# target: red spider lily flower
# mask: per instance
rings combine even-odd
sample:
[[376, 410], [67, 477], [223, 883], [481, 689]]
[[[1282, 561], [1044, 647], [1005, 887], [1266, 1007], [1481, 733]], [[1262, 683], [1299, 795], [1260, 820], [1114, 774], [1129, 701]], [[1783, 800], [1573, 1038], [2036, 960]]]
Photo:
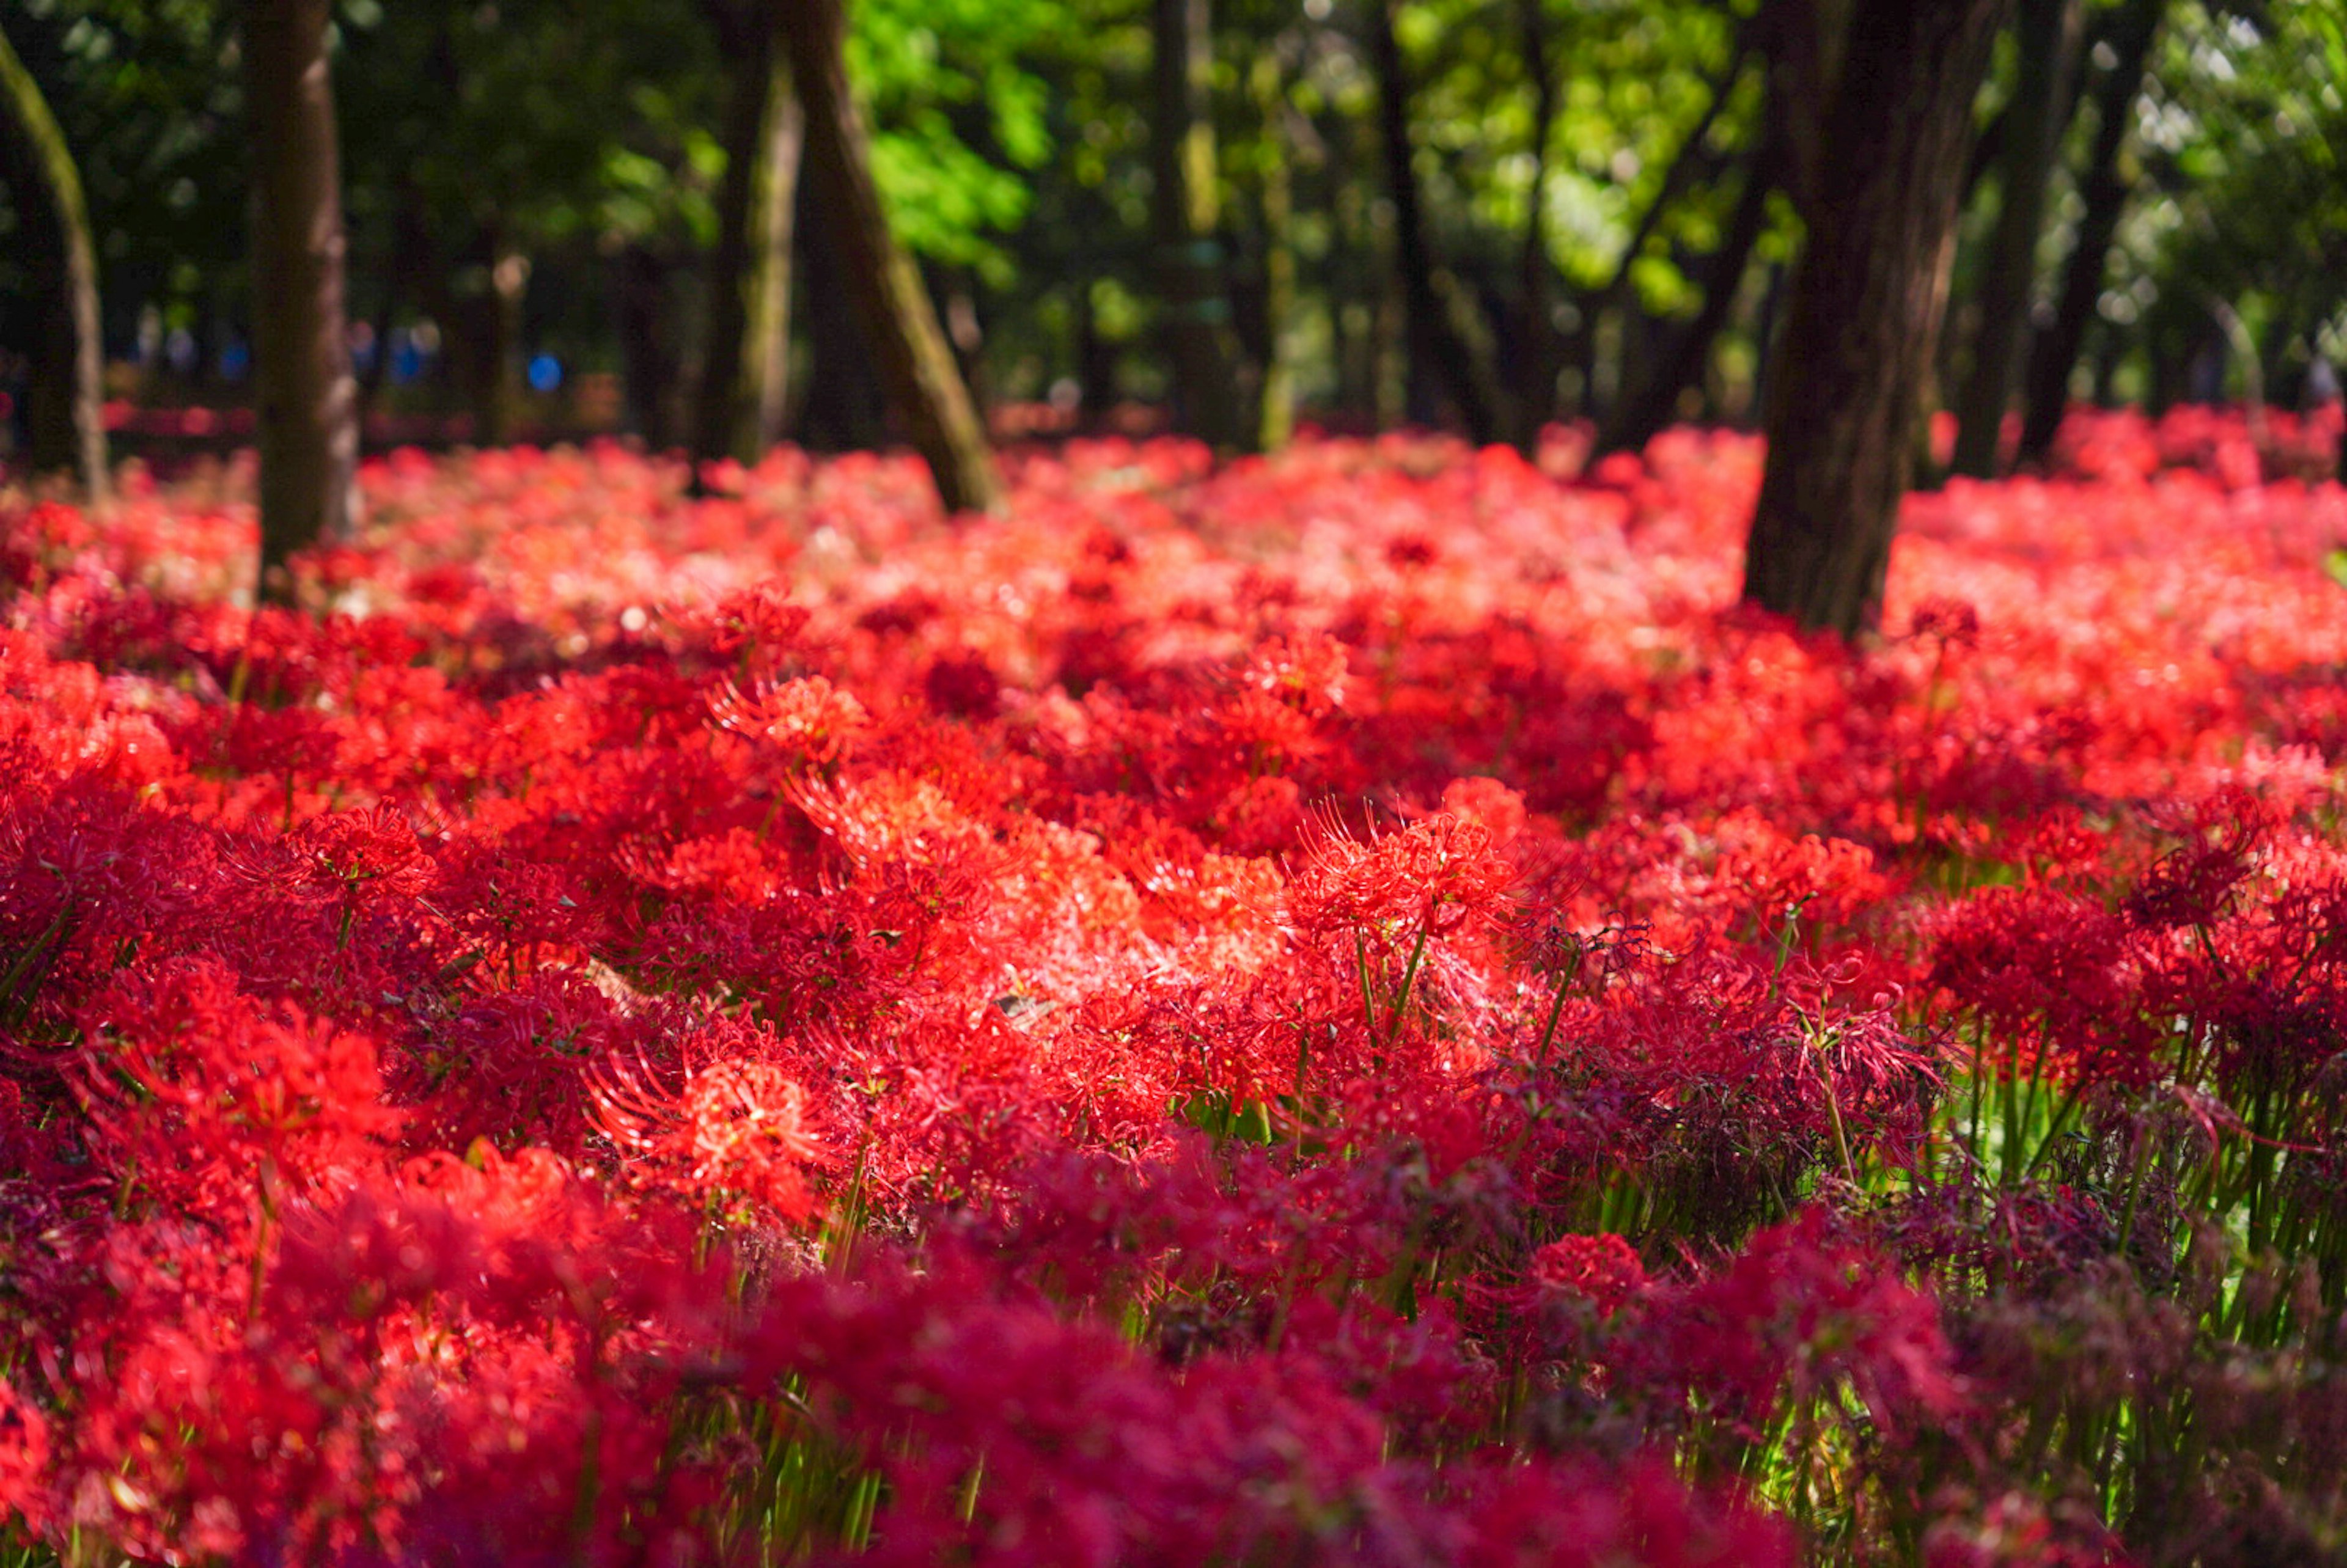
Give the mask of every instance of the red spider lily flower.
[[805, 1173], [825, 1161], [823, 1148], [807, 1126], [805, 1095], [802, 1086], [768, 1062], [726, 1060], [691, 1071], [673, 1099], [661, 1098], [648, 1088], [648, 1068], [608, 1067], [595, 1091], [597, 1124], [617, 1145], [644, 1160], [650, 1176], [691, 1198], [718, 1195], [751, 1200], [789, 1223], [804, 1221], [815, 1209]]
[[46, 1522], [50, 1508], [46, 1489], [50, 1459], [49, 1422], [39, 1408], [26, 1401], [5, 1379], [0, 1379], [0, 1522], [13, 1516], [26, 1527], [38, 1532]]
[[1594, 1235], [1567, 1235], [1535, 1251], [1527, 1272], [1531, 1281], [1540, 1288], [1585, 1299], [1594, 1305], [1601, 1317], [1609, 1317], [1646, 1283], [1645, 1267], [1635, 1250], [1620, 1235], [1607, 1234]]
[[1474, 919], [1490, 916], [1512, 879], [1512, 867], [1492, 850], [1490, 828], [1445, 812], [1365, 842], [1332, 835], [1323, 840], [1296, 876], [1289, 893], [1289, 917], [1299, 930], [1318, 937], [1392, 927], [1441, 937]]
[[835, 763], [869, 724], [866, 708], [853, 694], [836, 688], [826, 678], [817, 675], [774, 685], [760, 685], [746, 696], [730, 680], [708, 701], [711, 718], [720, 728], [770, 743], [820, 767]]

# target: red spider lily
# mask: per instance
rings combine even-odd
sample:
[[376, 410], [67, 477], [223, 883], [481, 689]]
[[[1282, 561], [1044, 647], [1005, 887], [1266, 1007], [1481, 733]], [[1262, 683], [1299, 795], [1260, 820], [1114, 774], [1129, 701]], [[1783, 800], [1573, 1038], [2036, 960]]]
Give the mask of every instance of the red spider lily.
[[1591, 1302], [1602, 1316], [1609, 1316], [1646, 1283], [1646, 1274], [1635, 1250], [1618, 1235], [1565, 1236], [1535, 1251], [1528, 1270], [1529, 1278], [1539, 1287], [1582, 1298]]
[[621, 1065], [608, 1068], [594, 1097], [598, 1126], [622, 1151], [644, 1161], [653, 1179], [671, 1184], [688, 1198], [727, 1197], [748, 1199], [785, 1221], [802, 1221], [813, 1212], [814, 1201], [805, 1180], [807, 1168], [825, 1163], [822, 1146], [805, 1125], [805, 1091], [771, 1063], [726, 1060], [693, 1069], [672, 1101], [655, 1096], [646, 1083], [647, 1070]]
[[1219, 466], [1192, 443], [1081, 440], [1012, 454], [1013, 506], [948, 529], [914, 461], [776, 455], [685, 499], [678, 466], [611, 446], [370, 461], [370, 529], [295, 568], [296, 592], [364, 615], [239, 610], [252, 522], [215, 481], [135, 486], [106, 518], [0, 502], [0, 1551], [345, 1563], [834, 1561], [1784, 1563], [1797, 1550], [1931, 1561], [2293, 1560], [2340, 1538], [2333, 1450], [2347, 869], [2337, 830], [2347, 631], [2326, 559], [2347, 531], [2347, 491], [2301, 481], [2337, 429], [2198, 414], [2080, 416], [2046, 476], [1911, 497], [1876, 645], [1842, 650], [1730, 607], [1760, 456], [1749, 437], [1676, 431], [1576, 482], [1564, 436], [1535, 465], [1431, 437], [1302, 442], [1276, 459]]

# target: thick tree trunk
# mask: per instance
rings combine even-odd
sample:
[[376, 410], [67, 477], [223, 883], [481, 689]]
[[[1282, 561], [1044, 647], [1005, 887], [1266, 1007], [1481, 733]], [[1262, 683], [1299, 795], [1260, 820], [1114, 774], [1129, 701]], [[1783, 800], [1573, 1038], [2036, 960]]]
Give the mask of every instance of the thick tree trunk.
[[1765, 152], [1754, 155], [1728, 231], [1706, 270], [1704, 302], [1696, 315], [1672, 333], [1655, 369], [1640, 390], [1599, 437], [1598, 451], [1639, 451], [1676, 417], [1680, 397], [1686, 389], [1700, 384], [1714, 343], [1726, 324], [1758, 242], [1768, 223], [1768, 200], [1776, 186], [1768, 159]]
[[1816, 26], [1817, 9], [1806, 6], [1780, 46], [1795, 181], [1809, 232], [1794, 280], [1770, 394], [1767, 465], [1747, 550], [1744, 599], [1809, 627], [1856, 637], [1878, 614], [1899, 501], [1908, 483], [1924, 387], [1945, 302], [1950, 234], [1972, 133], [1972, 108], [2009, 0], [1855, 0], [1839, 39]]
[[1449, 317], [1426, 231], [1408, 125], [1409, 87], [1393, 26], [1392, 0], [1375, 0], [1366, 8], [1370, 53], [1378, 85], [1378, 116], [1390, 199], [1393, 202], [1396, 256], [1412, 381], [1416, 385], [1436, 387], [1453, 405], [1473, 440], [1481, 445], [1496, 439], [1500, 427], [1498, 414], [1470, 346]]
[[2037, 248], [2049, 186], [2069, 113], [2072, 68], [2083, 26], [2085, 0], [2020, 0], [2016, 36], [2021, 63], [2002, 153], [2002, 194], [1979, 296], [1981, 315], [1971, 365], [1956, 404], [1959, 429], [1951, 471], [1978, 478], [1992, 478], [1997, 470], [2002, 422], [2019, 373], [2030, 323]]
[[733, 48], [736, 56], [722, 133], [727, 161], [717, 195], [718, 241], [709, 266], [709, 336], [695, 402], [692, 448], [697, 463], [728, 457], [753, 460], [779, 436], [786, 365], [791, 213], [805, 124], [776, 34], [777, 12], [755, 7]]
[[[36, 84], [4, 35], [0, 33], [0, 93], [5, 93], [13, 151], [7, 171], [24, 179], [17, 190], [18, 211], [26, 216], [46, 206], [55, 262], [39, 270], [53, 272], [60, 288], [46, 292], [50, 349], [37, 356], [43, 396], [56, 403], [60, 418], [35, 422], [36, 436], [31, 455], [35, 467], [72, 466], [77, 470], [91, 505], [105, 505], [109, 486], [103, 408], [101, 316], [95, 247], [79, 175], [63, 134]], [[24, 186], [33, 184], [41, 190], [37, 203]]]
[[2051, 448], [2068, 402], [2069, 384], [2098, 307], [2111, 247], [2130, 190], [2118, 168], [2135, 121], [2134, 106], [2144, 86], [2151, 49], [2168, 0], [2128, 0], [2109, 37], [2115, 58], [2094, 93], [2098, 125], [2079, 188], [2083, 209], [2052, 322], [2032, 344], [2026, 376], [2026, 410], [2018, 455], [2022, 462], [2039, 461]]
[[[810, 364], [797, 414], [796, 437], [801, 444], [826, 452], [876, 448], [890, 439], [887, 402], [854, 311], [835, 306], [809, 311]], [[846, 299], [847, 289], [832, 225], [825, 224], [811, 181], [802, 181], [798, 226], [798, 256], [810, 302], [835, 302]]]
[[805, 152], [808, 179], [826, 214], [828, 235], [842, 263], [844, 289], [857, 316], [890, 403], [906, 425], [916, 448], [928, 463], [942, 502], [949, 513], [995, 509], [1001, 502], [1000, 486], [979, 416], [958, 372], [913, 259], [894, 240], [871, 173], [866, 127], [847, 77], [844, 56], [845, 19], [839, 0], [778, 0], [791, 71], [805, 108]]
[[1171, 374], [1174, 428], [1223, 448], [1238, 445], [1245, 418], [1237, 391], [1237, 361], [1221, 238], [1215, 140], [1211, 109], [1212, 44], [1210, 0], [1153, 0], [1153, 218], [1163, 319], [1163, 336]]
[[251, 140], [255, 358], [261, 541], [260, 592], [264, 599], [284, 600], [292, 592], [284, 564], [294, 551], [344, 532], [351, 520], [358, 440], [355, 397], [346, 337], [343, 282], [345, 239], [340, 201], [338, 149], [326, 47], [331, 0], [246, 0], [242, 46]]

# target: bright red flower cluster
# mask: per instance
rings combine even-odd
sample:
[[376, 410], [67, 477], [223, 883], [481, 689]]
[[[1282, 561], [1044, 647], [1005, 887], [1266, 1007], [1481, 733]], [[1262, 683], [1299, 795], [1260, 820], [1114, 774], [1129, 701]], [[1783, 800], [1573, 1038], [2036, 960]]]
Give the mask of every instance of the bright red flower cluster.
[[2347, 848], [2341, 842], [2347, 494], [2299, 477], [2332, 431], [2206, 414], [2075, 420], [2057, 475], [1912, 497], [1880, 640], [1854, 652], [1736, 609], [1737, 546], [1759, 469], [1748, 438], [1680, 431], [1582, 481], [1430, 437], [1323, 441], [1218, 470], [1193, 446], [1095, 442], [1013, 455], [1008, 513], [948, 528], [907, 462], [778, 454], [690, 499], [676, 467], [613, 447], [371, 463], [364, 530], [299, 565], [304, 613], [242, 607], [253, 528], [235, 476], [126, 485], [109, 516], [0, 496], [0, 1510], [31, 1552], [192, 1561], [1745, 1563], [2315, 1561], [2346, 1537]]

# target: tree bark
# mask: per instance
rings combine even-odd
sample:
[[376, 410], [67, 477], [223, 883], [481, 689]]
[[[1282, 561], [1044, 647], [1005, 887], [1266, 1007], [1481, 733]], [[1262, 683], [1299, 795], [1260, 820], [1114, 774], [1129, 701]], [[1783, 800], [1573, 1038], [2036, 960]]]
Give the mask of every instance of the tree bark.
[[91, 506], [103, 506], [109, 496], [107, 447], [103, 419], [103, 350], [97, 272], [93, 238], [80, 178], [66, 139], [36, 83], [4, 34], [0, 34], [0, 82], [18, 156], [10, 159], [10, 172], [40, 188], [39, 203], [19, 188], [18, 211], [28, 215], [43, 205], [47, 208], [62, 296], [49, 301], [50, 336], [69, 340], [69, 346], [40, 355], [47, 392], [67, 416], [52, 422], [62, 440], [36, 439], [31, 455], [35, 467], [76, 466]]
[[750, 376], [751, 438], [754, 455], [760, 455], [782, 440], [788, 400], [796, 193], [805, 140], [804, 110], [777, 51], [774, 82], [769, 96], [755, 228], [760, 248], [751, 286], [746, 367]]
[[264, 600], [289, 600], [292, 588], [284, 565], [294, 551], [343, 533], [351, 522], [358, 440], [355, 392], [346, 339], [343, 276], [346, 246], [339, 190], [338, 148], [326, 45], [331, 0], [246, 0], [243, 46], [252, 166], [252, 263], [261, 544], [260, 593]]
[[2038, 244], [2048, 190], [2069, 113], [2068, 94], [2084, 18], [2084, 0], [2020, 0], [2016, 36], [2021, 63], [2002, 151], [2002, 194], [1980, 292], [1980, 323], [1973, 344], [1973, 360], [1956, 404], [1959, 429], [1951, 471], [1983, 480], [1997, 472], [2003, 418], [2018, 376], [2028, 333]]
[[2096, 90], [2096, 133], [2080, 184], [2082, 211], [2052, 323], [2032, 345], [2026, 374], [2026, 409], [2019, 451], [2021, 462], [2037, 462], [2050, 450], [2067, 405], [2069, 384], [2099, 304], [2110, 249], [2130, 190], [2118, 168], [2134, 124], [2134, 105], [2143, 87], [2153, 46], [2168, 0], [2129, 0], [2109, 36], [2115, 57]]
[[844, 55], [845, 20], [840, 0], [778, 0], [791, 71], [805, 108], [805, 154], [808, 179], [830, 220], [827, 229], [842, 264], [843, 281], [890, 402], [932, 472], [942, 503], [949, 513], [996, 509], [1003, 496], [979, 416], [958, 372], [913, 259], [894, 240], [870, 170], [866, 128], [846, 75]]
[[663, 452], [673, 444], [676, 431], [672, 392], [680, 372], [670, 332], [666, 282], [670, 269], [667, 259], [641, 243], [631, 243], [612, 260], [615, 330], [620, 352], [626, 419], [649, 449]]
[[1854, 0], [1844, 28], [1819, 27], [1819, 5], [1799, 6], [1778, 42], [1791, 164], [1809, 234], [1794, 278], [1770, 395], [1767, 466], [1748, 544], [1743, 598], [1809, 628], [1854, 637], [1870, 627], [1879, 612], [1899, 500], [1909, 481], [1922, 395], [1945, 302], [1952, 227], [1972, 133], [1972, 108], [2009, 0]]
[[1401, 289], [1404, 322], [1413, 383], [1437, 385], [1452, 403], [1473, 441], [1486, 445], [1497, 437], [1500, 420], [1471, 348], [1449, 317], [1426, 232], [1408, 126], [1409, 87], [1393, 26], [1393, 0], [1374, 0], [1366, 10], [1372, 66], [1378, 81], [1378, 116], [1390, 199], [1394, 204], [1396, 260]]
[[1519, 0], [1518, 16], [1524, 67], [1533, 87], [1534, 100], [1531, 135], [1532, 165], [1527, 212], [1518, 263], [1518, 341], [1514, 343], [1518, 425], [1514, 442], [1526, 458], [1536, 458], [1542, 429], [1554, 413], [1557, 374], [1548, 284], [1551, 269], [1545, 216], [1549, 144], [1555, 115], [1556, 82], [1547, 54], [1543, 0]]
[[1223, 448], [1238, 445], [1244, 419], [1235, 384], [1237, 362], [1221, 238], [1215, 143], [1211, 108], [1212, 41], [1210, 0], [1154, 0], [1153, 77], [1155, 103], [1151, 138], [1153, 167], [1153, 219], [1163, 311], [1163, 340], [1171, 374], [1174, 428]]
[[1252, 68], [1251, 84], [1267, 149], [1260, 191], [1264, 241], [1264, 368], [1258, 395], [1255, 445], [1257, 451], [1276, 452], [1287, 445], [1292, 436], [1295, 413], [1295, 367], [1288, 340], [1297, 292], [1297, 263], [1293, 233], [1293, 186], [1286, 118], [1287, 109], [1283, 73], [1277, 55], [1268, 50], [1258, 56]]
[[1639, 451], [1675, 418], [1683, 391], [1700, 382], [1713, 345], [1727, 320], [1752, 255], [1767, 225], [1768, 199], [1775, 188], [1773, 171], [1765, 151], [1751, 158], [1743, 191], [1719, 250], [1714, 254], [1705, 284], [1705, 298], [1697, 315], [1674, 332], [1653, 374], [1598, 439], [1598, 452]]
[[779, 437], [787, 365], [790, 238], [805, 122], [776, 34], [779, 15], [770, 7], [755, 7], [730, 42], [735, 59], [722, 132], [727, 160], [718, 192], [719, 238], [710, 263], [708, 344], [694, 405], [692, 455], [698, 464], [729, 456], [751, 462]]

